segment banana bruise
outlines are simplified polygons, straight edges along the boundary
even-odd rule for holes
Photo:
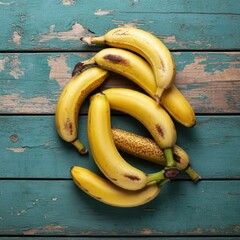
[[[91,44],[105,44],[114,47],[126,49],[130,50],[137,53],[147,60],[151,66],[154,73],[156,86],[155,99],[159,104],[163,91],[171,86],[175,78],[176,73],[176,69],[174,60],[168,48],[156,37],[152,34],[146,31],[136,28],[115,28],[107,32],[104,36],[85,38],[81,38],[82,41]]]
[[[92,67],[88,68],[79,74],[73,77],[64,88],[61,94],[57,103],[55,117],[55,123],[57,131],[60,137],[65,141],[73,144],[82,155],[88,151],[78,138],[78,117],[80,108],[83,102],[90,92],[92,91],[102,84],[102,83],[107,77],[109,73],[105,70],[99,67]]]
[[[165,166],[167,165],[167,162],[164,153],[160,147],[156,143],[154,140],[147,137],[144,137],[137,134],[120,129],[112,128],[113,139],[116,146],[118,150],[122,151],[142,159],[156,163]],[[176,167],[181,171],[184,170],[191,178],[195,182],[201,178],[197,172],[190,166],[190,160],[188,155],[179,145],[173,145],[173,153],[174,159],[176,163]]]
[[[101,202],[112,206],[126,208],[139,206],[148,203],[159,195],[162,186],[156,183],[153,183],[140,190],[134,191],[124,189],[117,186],[108,180],[99,176],[88,169],[77,166],[71,167],[71,173],[74,183],[82,190],[87,194],[92,197]]]
[[[95,54],[93,58],[89,59],[81,64],[86,66],[92,64],[96,64],[103,69],[111,71],[126,77],[127,78],[132,81],[144,90],[147,94],[153,98],[155,97],[156,90],[156,86],[154,74],[150,66],[143,58],[136,54],[130,51],[122,49],[116,48],[105,48]],[[173,85],[162,93],[161,104],[176,121],[187,127],[191,127],[195,125],[196,121],[195,114],[192,106],[178,88],[174,85]]]
[[[110,114],[110,108],[108,100],[106,96],[101,93],[97,93],[91,97],[89,109],[88,114],[88,136],[90,149],[94,160],[101,171],[109,180],[118,186],[125,189],[132,190],[138,190],[143,188],[147,185],[153,182],[157,182],[166,177],[161,174],[164,172],[159,172],[151,174],[146,174],[142,171],[134,167],[125,161],[120,154],[115,145],[113,139],[111,129]]]
[[[128,114],[140,121],[149,131],[156,142],[164,152],[165,156],[167,160],[167,167],[175,166],[175,162],[173,158],[172,149],[176,142],[177,136],[176,129],[174,124],[171,118],[165,110],[159,105],[150,97],[145,94],[139,92],[134,90],[123,88],[111,88],[103,91],[103,92],[107,97],[111,108]]]

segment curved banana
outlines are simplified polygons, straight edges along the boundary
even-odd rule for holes
[[[173,122],[167,112],[150,97],[145,94],[139,92],[134,90],[123,88],[111,88],[103,91],[103,92],[107,97],[111,108],[117,110],[124,112],[132,116],[140,121],[149,131],[156,142],[164,152],[165,156],[167,160],[167,166],[174,166],[175,162],[173,158],[172,149],[176,142],[177,135],[175,127]]]
[[[132,81],[139,86],[149,95],[154,98],[156,90],[155,78],[151,67],[143,58],[136,54],[127,50],[116,48],[106,48],[96,53],[92,58],[81,63],[81,67],[86,66],[93,64],[96,64],[104,69],[117,73],[127,78]],[[180,91],[176,86],[173,85],[162,93],[161,104],[176,121],[187,127],[191,127],[195,125],[196,120],[194,111],[191,105]]]
[[[110,114],[110,108],[108,100],[106,96],[101,93],[97,93],[91,97],[90,101],[90,105],[88,113],[88,136],[90,149],[94,160],[99,168],[102,172],[107,178],[118,186],[130,190],[138,190],[143,188],[152,182],[156,182],[163,178],[163,172],[159,172],[151,174],[146,174],[142,171],[132,166],[123,159],[116,147],[114,143],[111,130]]]
[[[166,166],[167,162],[163,152],[153,139],[148,138],[120,129],[112,128],[113,139],[115,144],[118,150],[122,151],[140,158],[156,163],[161,165]],[[202,178],[198,174],[190,165],[190,160],[188,154],[179,146],[174,144],[173,149],[173,154],[177,169],[181,171],[184,170],[190,177],[195,182]]]
[[[134,191],[123,189],[117,186],[108,180],[101,177],[89,170],[85,168],[75,166],[71,168],[71,175],[76,185],[86,193],[90,196],[94,198],[99,201],[112,206],[121,207],[134,207],[139,206],[145,204],[153,199],[158,196],[160,192],[162,184],[153,183],[140,190]],[[163,182],[166,183],[167,181]]]
[[[78,117],[80,108],[84,100],[92,90],[96,89],[108,76],[108,71],[104,70],[99,67],[92,67],[85,70],[80,74],[73,77],[64,88],[59,98],[56,108],[55,118],[55,122],[56,128],[60,137],[64,140],[73,144],[78,150],[82,154],[86,153],[87,150],[78,138]]]
[[[105,44],[114,47],[127,49],[137,53],[143,57],[148,61],[152,68],[154,73],[156,85],[157,86],[155,96],[157,102],[160,102],[161,96],[164,90],[170,87],[174,80],[176,73],[174,60],[170,52],[166,46],[156,37],[152,34],[146,31],[136,28],[116,28],[111,30],[104,35],[99,37],[81,38],[82,41],[91,44]]]

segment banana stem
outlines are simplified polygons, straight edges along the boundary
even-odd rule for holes
[[[189,165],[185,170],[185,171],[190,177],[194,182],[196,182],[201,179],[201,176]]]
[[[82,143],[81,143],[79,139],[77,139],[71,143],[77,148],[77,150],[82,154],[86,154],[88,151]]]
[[[103,44],[105,43],[105,39],[104,36],[99,36],[101,37],[84,37],[80,38],[81,41],[90,45],[93,44]]]
[[[167,165],[165,166],[170,167],[175,167],[175,162],[173,156],[172,149],[170,148],[166,148],[165,150],[164,148],[165,159],[166,157]]]
[[[165,170],[164,169],[156,173],[149,174],[147,175],[148,179],[148,181],[149,183],[156,182],[160,185],[158,186],[161,186],[167,182],[171,180],[167,178],[166,178],[165,174]]]

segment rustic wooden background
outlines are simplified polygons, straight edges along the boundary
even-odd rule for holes
[[[124,0],[120,1],[58,0],[43,1],[13,0],[1,0],[0,5],[0,171],[0,239],[8,239],[45,239],[89,239],[94,237],[111,239],[118,236],[124,239],[138,238],[178,240],[186,239],[238,239],[240,235],[240,75],[240,1],[236,0]],[[177,66],[176,84],[193,106],[197,116],[197,124],[194,128],[188,129],[176,123],[178,134],[178,143],[189,153],[192,165],[203,178],[199,183],[193,183],[184,173],[165,187],[157,198],[145,206],[128,209],[121,209],[105,205],[91,198],[77,188],[72,181],[69,172],[71,166],[76,165],[84,166],[94,171],[98,171],[91,156],[80,156],[72,147],[61,140],[57,135],[54,124],[54,116],[56,103],[63,88],[70,79],[72,69],[77,62],[87,59],[101,48],[98,46],[90,47],[81,43],[78,39],[83,36],[102,35],[111,29],[120,26],[133,26],[152,32],[167,45],[172,52]],[[148,136],[146,129],[130,116],[115,114],[112,119],[113,126],[129,130]],[[137,88],[125,79],[115,74],[111,74],[108,80],[97,91],[107,87],[118,86]],[[81,140],[88,146],[86,127],[88,100],[86,100],[79,119]],[[129,162],[149,173],[158,166],[124,155]]]

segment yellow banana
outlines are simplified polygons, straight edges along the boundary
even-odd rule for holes
[[[120,129],[113,128],[112,131],[114,142],[118,150],[122,151],[140,158],[165,166],[167,165],[166,159],[162,150],[156,143],[153,139],[148,138]],[[173,150],[173,154],[175,162],[176,162],[176,166],[180,171],[183,170],[190,176],[192,180],[196,182],[201,178],[198,174],[190,165],[190,160],[188,155],[179,145],[174,145]]]
[[[110,112],[110,108],[108,100],[106,96],[101,93],[97,93],[91,97],[90,101],[90,105],[88,113],[88,137],[90,149],[94,160],[99,168],[102,172],[107,178],[118,186],[125,189],[132,190],[138,190],[143,188],[152,182],[156,182],[163,178],[162,172],[159,172],[151,174],[146,174],[142,171],[132,166],[123,159],[116,147],[113,140],[111,129]]]
[[[111,108],[117,110],[124,112],[132,116],[140,121],[149,131],[156,142],[164,152],[165,156],[167,160],[167,166],[174,166],[175,164],[172,153],[172,147],[175,145],[177,137],[176,130],[173,122],[167,112],[150,97],[145,94],[139,92],[134,90],[123,88],[111,88],[103,91],[103,92],[107,97]]]
[[[174,80],[176,73],[174,60],[170,52],[166,46],[156,37],[152,34],[146,31],[136,28],[116,28],[111,30],[104,35],[99,37],[81,38],[82,41],[91,44],[105,44],[114,47],[127,49],[137,53],[143,57],[148,61],[152,68],[154,73],[156,86],[157,86],[155,96],[157,102],[160,102],[161,96],[164,90],[170,87]]]
[[[59,98],[56,108],[55,118],[55,122],[56,128],[60,137],[64,140],[73,144],[78,150],[82,155],[88,151],[78,138],[78,117],[80,108],[84,100],[92,90],[96,89],[106,78],[108,75],[108,71],[104,70],[99,67],[92,67],[85,70],[79,74],[73,77],[64,88]]]
[[[127,78],[132,81],[143,89],[149,95],[154,98],[156,91],[156,87],[154,74],[149,64],[142,58],[138,55],[134,53],[127,50],[116,48],[105,48],[95,54],[92,58],[81,63],[81,67],[93,64],[96,64],[104,69],[117,73]],[[172,85],[171,87],[164,91],[161,100],[161,104],[176,121],[187,127],[192,127],[195,123],[196,120],[194,111],[191,105],[184,96],[179,90],[176,86]]]
[[[168,181],[168,179],[161,184],[153,183],[140,190],[134,191],[123,189],[117,186],[108,180],[101,177],[89,170],[85,168],[75,166],[71,168],[71,173],[73,180],[78,187],[90,196],[94,198],[99,201],[112,206],[119,207],[134,207],[139,206],[145,204],[153,199],[157,197],[160,192],[162,185]]]

